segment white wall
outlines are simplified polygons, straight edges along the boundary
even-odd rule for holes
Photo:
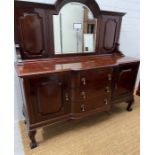
[[[73,23],[83,23],[83,7],[81,7],[81,5],[66,4],[60,11],[61,15],[62,29],[61,27],[62,35],[62,49],[63,53],[70,53],[81,52],[82,50],[82,35],[83,29],[79,30],[78,33],[78,38],[77,36],[77,32],[74,28],[73,30]],[[54,25],[54,34],[59,38],[58,36],[58,32],[55,31],[59,31],[60,33],[60,23],[56,22],[58,23]],[[55,48],[56,54],[60,54],[60,51],[58,47],[57,38],[53,37],[55,38]],[[54,15],[54,22],[57,21],[61,21],[57,19],[60,17],[58,16],[60,15],[56,15],[55,17]],[[77,38],[78,40],[78,51],[77,50]],[[60,39],[58,39],[58,40],[59,41]],[[60,43],[59,46],[61,45]]]
[[[54,48],[56,54],[61,54],[61,47],[60,32],[61,32],[60,29],[60,15],[54,15],[53,18],[53,22],[54,36],[54,46],[55,50]]]
[[[14,71],[14,117],[15,123],[19,120],[24,118],[22,114],[22,103],[23,103],[21,91],[20,86],[19,79],[17,75],[16,71]],[[15,58],[14,56],[14,61],[18,60],[17,59],[16,54],[14,54]],[[14,51],[15,53],[15,50]]]
[[[89,50],[84,52],[93,52],[94,50],[93,35],[89,34],[84,34],[84,40],[83,39],[83,26],[84,14],[84,10],[83,6],[85,6],[78,3],[70,3],[68,4],[67,4],[60,10],[59,15],[55,15],[53,16],[54,30],[54,37],[55,53],[57,54],[61,54],[61,47],[62,49],[62,53],[66,54],[67,53],[80,53],[82,52],[82,48],[83,42],[84,41],[84,48],[85,46],[89,48]],[[78,29],[74,29],[73,26],[74,23],[80,23],[82,24],[82,28],[77,30]],[[88,18],[90,19],[94,19],[92,12],[89,9],[88,14]],[[62,46],[61,43],[61,38],[62,40]],[[61,34],[62,36],[62,37],[60,36]]]
[[[123,17],[122,27],[121,29],[120,44],[120,48],[123,53],[128,56],[139,58],[140,56],[140,47],[139,43],[140,39],[139,25],[140,15],[140,10],[139,6],[140,0],[96,0],[99,6],[102,10],[117,11],[124,12],[128,13]],[[19,92],[19,86],[15,86],[15,102],[19,102],[17,103],[15,103],[15,110],[17,106],[17,108],[19,108],[18,112],[16,109],[15,113],[19,113],[15,116],[18,116],[18,120],[22,118],[21,110],[21,106],[19,106],[22,101],[20,97],[16,97],[20,95]],[[54,3],[56,1],[54,0],[27,0],[33,2]],[[18,83],[15,79],[15,85],[18,85]]]

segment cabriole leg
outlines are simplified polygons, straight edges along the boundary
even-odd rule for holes
[[[24,120],[24,124],[27,124],[26,120]]]
[[[132,111],[132,107],[131,107],[133,103],[133,101],[128,101],[127,104],[128,102],[127,111],[131,112],[129,111]]]
[[[38,146],[37,145],[35,138],[36,132],[36,130],[30,130],[28,134],[31,141],[30,144],[30,148],[32,149]]]

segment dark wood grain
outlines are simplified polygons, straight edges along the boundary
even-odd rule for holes
[[[43,7],[42,8],[42,4],[41,7],[34,7],[35,5],[36,4],[27,2],[19,1],[15,1],[15,19],[14,23],[15,27],[15,43],[18,45],[16,49],[20,55],[23,60],[26,59],[46,58],[52,56],[52,54],[51,50],[54,49],[53,30],[53,23],[51,12]]]
[[[16,68],[18,75],[24,79],[22,84],[24,88],[23,94],[26,99],[25,104],[27,111],[28,126],[33,130],[32,126],[36,126],[34,125],[42,121],[41,127],[43,122],[49,120],[54,123],[56,118],[59,120],[64,116],[70,113],[72,103],[77,103],[82,101],[86,102],[86,106],[89,103],[88,100],[97,100],[91,104],[94,107],[93,103],[98,107],[97,105],[103,103],[103,98],[107,95],[112,95],[112,102],[116,101],[120,99],[127,101],[133,96],[134,83],[136,78],[139,62],[137,59],[130,58],[124,57],[109,56],[105,57],[106,56],[95,56],[73,57],[69,57],[67,60],[62,58],[42,60],[38,61],[28,61],[16,64]],[[108,99],[109,103],[110,103],[109,97]],[[82,80],[84,77],[85,81]]]
[[[37,145],[35,138],[36,132],[36,130],[31,130],[31,132],[30,130],[28,134],[31,141],[30,144],[30,148],[33,149],[38,146]]]
[[[115,50],[119,47],[116,48],[117,45],[118,47],[119,42],[120,28],[121,24],[122,16],[115,15],[101,15],[98,20],[97,36],[96,51],[98,51],[98,53],[112,53],[119,52]]]
[[[44,43],[45,45],[43,38],[43,24],[42,19],[38,14],[30,13],[28,14],[24,14],[24,16],[19,19],[19,21],[21,32],[22,45],[24,50],[25,55],[30,56],[32,57],[37,55],[41,55],[45,52],[45,48]]]
[[[125,57],[119,57],[107,56],[101,55],[103,56],[88,56],[74,57],[62,58],[50,59],[34,61],[27,61],[20,63],[16,63],[15,66],[18,76],[23,77],[31,77],[37,75],[41,75],[55,73],[65,71],[72,71],[90,69],[101,68],[105,68],[110,66],[114,66],[120,64],[133,62],[137,62],[138,60],[133,58]]]
[[[29,119],[30,125],[42,121],[55,118],[66,114],[69,113],[70,109],[69,105],[70,103],[70,98],[69,100],[70,93],[67,87],[69,87],[69,83],[68,85],[69,80],[69,76],[65,74],[57,74],[53,75],[41,77],[37,77],[29,79],[24,80],[24,86],[26,98],[28,100],[27,107],[29,115]],[[67,96],[68,94],[68,100],[67,98],[66,94]]]
[[[20,46],[16,50],[21,56],[22,60],[30,59],[34,59],[54,57],[66,57],[71,56],[90,55],[106,53],[109,54],[118,52],[119,38],[120,28],[122,17],[124,13],[117,12],[103,11],[100,10],[98,4],[93,0],[59,0],[54,4],[47,4],[30,2],[22,1],[15,1],[15,43]],[[92,12],[97,20],[97,28],[96,47],[93,53],[86,53],[82,52],[75,54],[63,54],[55,55],[54,46],[53,20],[53,15],[59,14],[60,9],[69,2],[76,2],[81,3],[87,6]]]
[[[119,42],[120,30],[122,18],[125,14],[120,12],[104,11],[100,10],[95,0],[59,0],[54,4],[48,4],[19,1],[15,1],[15,43],[18,45],[17,50],[20,54],[23,60],[20,62],[15,63],[15,67],[17,74],[20,78],[21,89],[23,98],[23,113],[25,117],[28,133],[30,140],[30,147],[34,149],[37,145],[35,137],[36,129],[44,126],[58,123],[69,120],[74,120],[84,118],[84,117],[102,112],[109,111],[115,103],[124,102],[128,103],[127,110],[131,112],[134,99],[133,95],[136,78],[139,66],[139,61],[140,60],[124,56],[119,50]],[[69,2],[78,2],[84,4],[93,12],[95,18],[97,18],[97,29],[96,48],[94,53],[78,54],[54,55],[54,48],[53,21],[53,15],[57,15],[62,7]]]
[[[115,87],[114,85],[115,92],[113,96],[113,98],[121,98],[123,96],[130,95],[128,94],[133,94],[136,78],[138,70],[139,64],[139,63],[132,64],[132,63],[130,64],[122,64],[117,67],[117,71],[116,75],[117,74],[115,78]]]
[[[136,94],[136,95],[140,96],[140,81],[137,89]]]

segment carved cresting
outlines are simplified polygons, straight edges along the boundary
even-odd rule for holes
[[[23,16],[19,18],[20,34],[22,46],[22,49],[25,54],[26,55],[32,57],[30,56],[37,55],[42,55],[44,51],[45,47],[44,49],[43,31],[43,22],[41,17],[36,13],[24,13],[24,15]]]

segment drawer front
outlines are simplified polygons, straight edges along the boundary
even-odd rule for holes
[[[75,102],[73,102],[73,107],[72,112],[75,113],[84,113],[92,111],[95,111],[97,109],[102,109],[103,111],[107,111],[109,110],[111,106],[110,101],[110,95],[101,95],[103,96],[98,96],[94,98],[91,98],[90,100]]]
[[[84,113],[92,111],[94,111],[97,109],[101,109],[104,111],[105,111],[109,110],[111,106],[110,101],[111,100],[112,76],[113,68],[109,68],[107,69],[96,69],[86,70],[74,73],[73,75],[74,83],[72,86],[71,97],[71,102],[73,103],[72,108],[72,113]]]
[[[71,87],[73,88],[80,87],[84,88],[93,87],[102,87],[106,86],[106,85],[111,83],[112,77],[113,68],[109,68],[107,69],[93,69],[89,70],[77,71],[72,72],[72,80]]]
[[[108,85],[104,87],[93,87],[88,89],[86,88],[76,88],[72,90],[72,96],[71,100],[74,101],[82,101],[91,100],[92,98],[96,98],[101,96],[110,95],[111,97],[111,85]]]
[[[83,87],[105,87],[105,86],[110,84],[111,83],[112,73],[112,69],[100,69],[96,70],[92,70],[82,71],[80,73],[80,86]]]

